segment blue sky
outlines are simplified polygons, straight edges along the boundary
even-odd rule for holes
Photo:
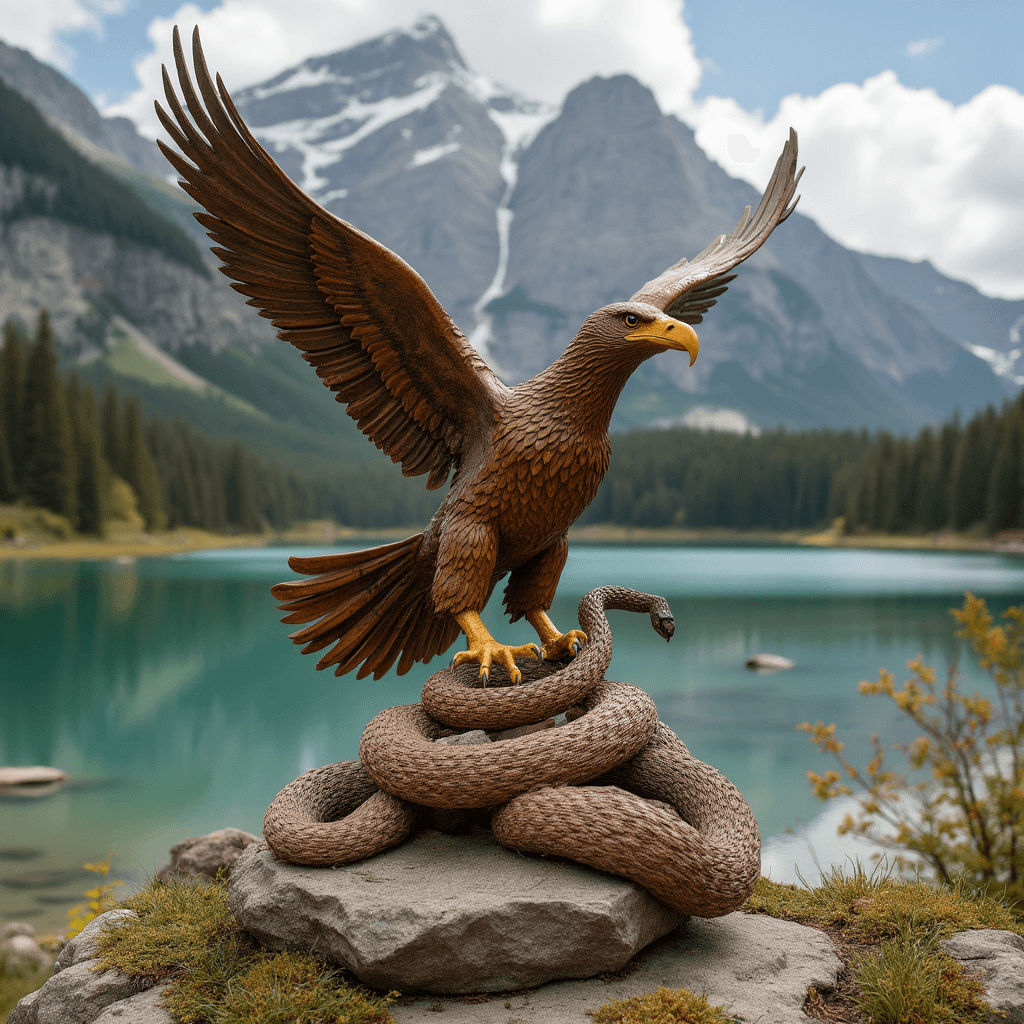
[[[887,69],[894,70],[903,84],[913,88],[930,88],[952,103],[962,104],[990,84],[1004,84],[1024,93],[1024,1],[986,0],[972,5],[948,0],[870,0],[860,3],[843,2],[687,0],[683,17],[692,34],[695,53],[704,64],[704,76],[695,97],[717,94],[730,96],[747,109],[773,114],[782,98],[791,93],[816,94],[841,81],[858,83]],[[122,13],[103,16],[99,33],[93,27],[59,33],[71,56],[69,68],[75,80],[91,95],[111,104],[121,101],[138,85],[131,65],[152,49],[145,30],[156,13],[166,13],[173,5],[149,0],[131,0]],[[191,0],[203,12],[221,6],[221,0]]]
[[[0,37],[56,64],[78,82],[106,112],[130,116],[144,134],[158,134],[152,101],[160,94],[160,64],[169,58],[171,25],[199,25],[209,60],[232,89],[264,80],[314,54],[331,52],[435,12],[445,22],[473,70],[556,106],[570,88],[593,75],[629,72],[651,87],[660,104],[694,129],[698,145],[730,174],[763,188],[791,125],[798,130],[804,163],[801,210],[841,243],[863,251],[931,261],[947,274],[970,282],[991,295],[1024,298],[1024,0],[886,0],[759,0],[397,0],[51,0],[0,0]]]

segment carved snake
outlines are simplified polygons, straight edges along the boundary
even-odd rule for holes
[[[660,635],[671,637],[675,625],[665,599],[618,587],[603,587],[586,594],[579,606],[579,624],[591,639],[568,666],[520,662],[524,683],[512,687],[503,669],[495,669],[489,688],[478,687],[472,665],[434,673],[423,687],[423,703],[387,709],[374,718],[363,733],[359,759],[306,772],[279,793],[264,817],[264,836],[278,859],[313,865],[347,863],[375,855],[403,841],[421,825],[427,808],[491,808],[491,829],[502,844],[526,852],[556,854],[631,879],[680,912],[709,918],[730,912],[746,901],[759,875],[760,837],[754,816],[736,788],[714,768],[694,758],[674,733],[658,719],[653,700],[638,687],[603,680],[613,652],[607,609],[647,612]],[[503,729],[528,724],[569,711],[567,724],[493,742],[466,745],[435,742],[455,729]]]

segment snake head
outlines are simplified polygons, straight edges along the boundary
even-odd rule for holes
[[[675,630],[675,621],[670,609],[664,599],[658,599],[657,606],[651,609],[649,614],[653,628],[668,641],[673,637]]]

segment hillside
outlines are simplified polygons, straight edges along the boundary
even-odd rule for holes
[[[257,86],[234,90],[236,104],[261,141],[292,177],[328,209],[378,238],[417,268],[464,331],[511,385],[551,363],[594,307],[623,298],[682,255],[692,256],[733,223],[756,193],[704,157],[687,126],[660,111],[650,91],[628,75],[594,79],[575,88],[558,111],[498,86],[468,67],[441,21],[428,19],[337,53],[311,58]],[[645,364],[623,392],[614,428],[677,423],[694,407],[736,410],[759,427],[884,427],[901,433],[1005,399],[1016,380],[1007,344],[998,349],[990,335],[1006,332],[1006,308],[955,281],[959,304],[931,302],[913,263],[890,273],[834,242],[797,212],[752,260],[700,326],[701,357],[692,369],[668,353]],[[127,260],[110,239],[40,216],[11,223],[0,243],[0,320],[13,312],[27,323],[47,304],[68,358],[91,360],[92,374],[114,374],[155,408],[226,436],[254,431],[277,455],[309,460],[370,458],[371,449],[307,368],[215,273],[208,279],[155,253]],[[114,145],[115,130],[70,82],[21,51],[0,47],[0,76],[24,91],[64,133],[129,184],[148,205],[201,239],[182,199],[173,196],[128,143]],[[117,357],[117,317],[181,368],[161,382],[137,360]]]

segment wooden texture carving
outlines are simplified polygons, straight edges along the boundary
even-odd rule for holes
[[[560,359],[537,377],[510,389],[488,368],[415,271],[396,254],[316,204],[285,175],[245,126],[219,76],[211,78],[198,38],[193,35],[193,83],[176,29],[173,50],[183,105],[164,69],[167,110],[156,109],[179,152],[160,146],[182,178],[181,185],[207,212],[195,214],[215,244],[212,249],[236,289],[296,347],[366,435],[410,476],[424,474],[431,489],[453,477],[447,496],[423,533],[396,544],[336,556],[290,559],[292,569],[315,578],[279,584],[274,590],[290,623],[311,623],[292,635],[307,653],[329,648],[316,667],[380,677],[397,661],[399,673],[448,649],[463,627],[471,637],[471,650],[456,656],[478,662],[485,678],[493,661],[516,673],[515,650],[493,641],[478,618],[497,581],[510,574],[504,601],[509,615],[544,625],[565,559],[568,529],[591,502],[607,469],[610,452],[608,425],[621,388],[642,361],[667,348],[698,354],[693,327],[731,281],[727,271],[752,254],[795,206],[797,143],[792,132],[756,214],[746,211],[731,236],[721,236],[693,262],[680,261],[630,299],[591,314]],[[565,634],[540,625],[545,657],[569,655],[587,638],[577,629]]]

